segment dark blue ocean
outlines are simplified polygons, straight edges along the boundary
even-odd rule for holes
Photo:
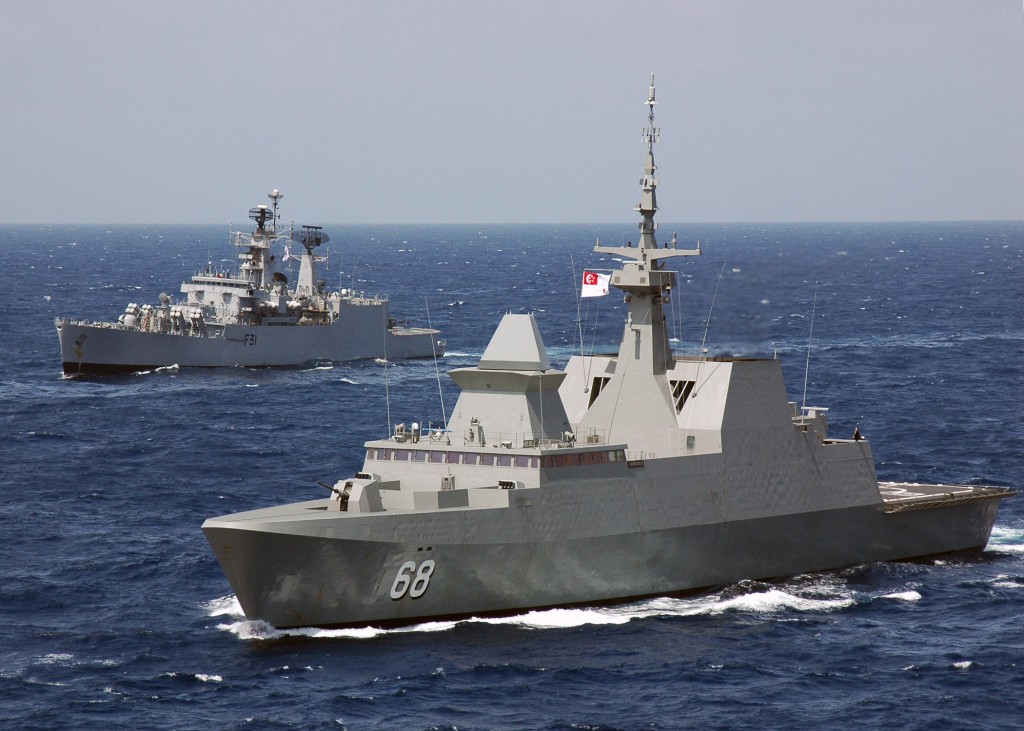
[[[279,632],[245,621],[199,528],[205,517],[323,495],[316,483],[350,475],[361,465],[361,442],[387,434],[389,420],[440,423],[457,398],[446,369],[475,365],[502,313],[534,311],[556,366],[581,348],[607,350],[618,340],[624,314],[619,297],[586,300],[578,315],[574,292],[582,269],[613,266],[592,251],[593,243],[635,242],[636,228],[625,225],[332,226],[328,284],[390,294],[396,316],[443,329],[450,349],[441,362],[318,364],[286,370],[163,370],[123,377],[63,379],[54,315],[115,319],[128,302],[154,303],[207,262],[232,264],[227,226],[0,226],[0,418],[0,727],[14,729],[480,729],[593,730],[778,728],[1012,729],[1024,724],[1024,495],[1005,501],[985,552],[730,585],[693,597],[389,630]],[[1024,222],[661,226],[661,240],[702,241],[704,256],[683,261],[670,319],[678,351],[765,355],[782,358],[791,400],[817,405],[828,407],[834,435],[848,436],[858,423],[874,448],[881,480],[1024,486]]]

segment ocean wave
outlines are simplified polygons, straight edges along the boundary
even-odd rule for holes
[[[996,525],[992,529],[989,540],[985,550],[988,551],[1012,553],[1024,553],[1024,528],[1012,527]]]
[[[1011,589],[1024,588],[1024,577],[1018,576],[1012,576],[1005,574],[1000,574],[992,579],[991,585],[998,588]]]
[[[919,601],[922,597],[918,591],[914,590],[907,590],[909,591],[897,592],[882,595],[877,598],[884,599],[889,599],[912,602]]]
[[[277,640],[290,637],[318,639],[371,639],[382,636],[415,633],[429,633],[449,631],[460,625],[480,624],[516,627],[531,630],[569,629],[586,626],[623,625],[636,620],[735,615],[787,620],[804,613],[833,613],[876,600],[921,601],[922,595],[914,588],[881,593],[859,592],[837,584],[834,575],[824,575],[814,582],[800,576],[799,586],[769,587],[757,584],[755,589],[743,590],[740,584],[712,594],[683,598],[661,597],[628,604],[597,607],[555,608],[499,617],[475,617],[461,620],[429,621],[403,627],[386,629],[374,627],[340,629],[304,628],[277,629],[260,620],[246,620],[234,596],[218,598],[203,605],[209,616],[231,615],[239,620],[218,625],[218,629],[229,632],[242,640]]]
[[[172,671],[160,673],[160,677],[175,679],[194,680],[202,682],[214,682],[219,683],[224,681],[222,675],[201,673],[183,672]]]
[[[236,596],[232,594],[211,600],[200,606],[208,616],[214,617],[227,615],[237,617],[244,617],[243,611],[238,601]]]

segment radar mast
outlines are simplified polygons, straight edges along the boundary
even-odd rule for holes
[[[658,209],[656,201],[657,179],[655,175],[654,147],[661,133],[654,123],[655,90],[653,73],[647,96],[648,119],[642,135],[646,150],[644,174],[640,182],[642,192],[641,199],[635,208],[640,214],[640,239],[637,247],[616,247],[596,245],[593,251],[620,257],[624,260],[620,266],[612,271],[610,284],[625,293],[628,306],[627,320],[620,349],[619,362],[639,361],[636,373],[642,372],[662,374],[673,358],[666,330],[663,307],[676,283],[676,272],[662,268],[661,259],[701,255],[699,243],[695,249],[678,249],[676,237],[663,248],[658,248],[654,217]]]
[[[648,123],[642,132],[642,138],[647,150],[643,176],[640,181],[642,193],[640,202],[633,208],[641,214],[642,219],[639,225],[640,239],[637,247],[616,247],[595,245],[594,252],[607,253],[635,260],[645,265],[649,262],[652,269],[660,269],[657,260],[681,256],[701,255],[699,241],[696,249],[679,249],[674,235],[671,248],[658,249],[656,234],[657,225],[653,219],[657,211],[656,192],[658,181],[655,175],[654,146],[660,139],[660,129],[654,125],[654,107],[657,103],[654,81],[654,74],[652,73],[646,103],[648,110]]]

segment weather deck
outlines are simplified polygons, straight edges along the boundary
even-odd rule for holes
[[[950,505],[1007,497],[1016,493],[1009,488],[989,486],[939,485],[908,483],[888,483],[879,483],[879,489],[882,495],[885,512],[893,512],[940,507]]]

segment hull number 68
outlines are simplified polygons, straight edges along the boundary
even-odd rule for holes
[[[430,558],[417,565],[416,561],[406,561],[399,568],[392,585],[389,596],[394,600],[398,600],[407,595],[412,599],[416,599],[422,596],[428,588],[431,576],[435,568],[435,561]]]

